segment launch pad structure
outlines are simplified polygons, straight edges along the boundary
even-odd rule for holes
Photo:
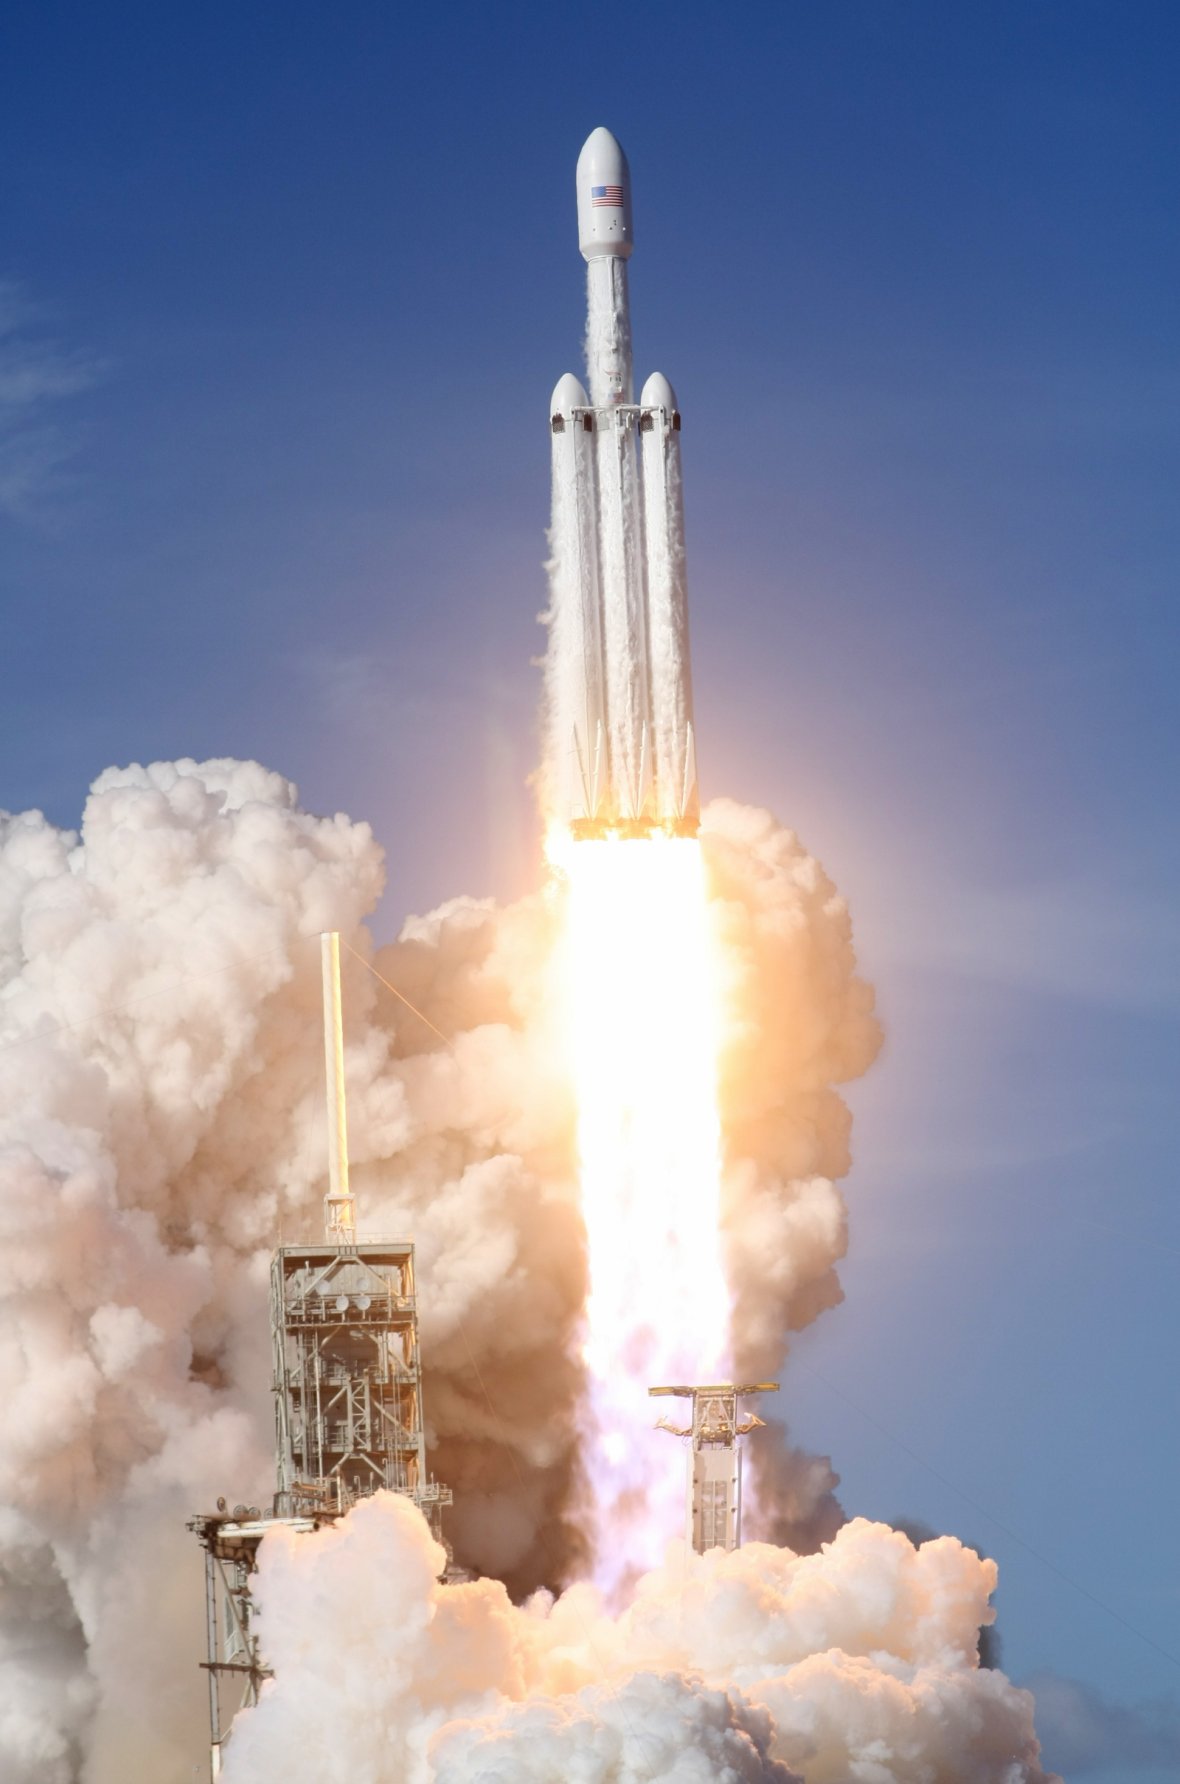
[[[431,1486],[426,1471],[412,1243],[391,1242],[279,1248],[272,1259],[270,1308],[274,1358],[277,1476],[276,1511],[285,1517],[324,1508],[325,1491],[336,1509],[381,1488],[410,1495],[425,1508],[436,1504],[444,1489]]]
[[[656,1426],[676,1436],[691,1439],[688,1457],[686,1505],[686,1538],[693,1551],[702,1554],[713,1549],[731,1551],[741,1546],[742,1456],[739,1439],[765,1422],[752,1412],[739,1418],[738,1400],[744,1397],[777,1389],[779,1383],[656,1386],[648,1390],[653,1397],[673,1396],[691,1399],[691,1423],[681,1426],[661,1417]]]
[[[430,1478],[426,1462],[413,1243],[399,1239],[358,1239],[354,1198],[349,1187],[337,935],[322,937],[329,1151],[324,1243],[280,1246],[271,1258],[270,1289],[277,1486],[269,1509],[218,1500],[217,1512],[195,1516],[188,1524],[205,1550],[207,1671],[209,1692],[211,1776],[216,1780],[235,1714],[257,1703],[263,1682],[271,1676],[254,1622],[251,1582],[264,1536],[280,1526],[302,1535],[336,1520],[361,1499],[381,1489],[403,1494],[416,1504],[445,1548],[440,1517],[453,1498],[448,1488]]]

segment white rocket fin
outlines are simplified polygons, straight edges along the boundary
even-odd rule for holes
[[[684,817],[688,811],[696,786],[695,741],[691,720],[686,727],[684,762],[684,776],[680,811],[679,816]]]
[[[591,783],[592,801],[589,814],[595,817],[599,817],[602,794],[602,778],[604,743],[604,728],[600,718],[596,728],[596,733],[592,785]]]
[[[591,784],[587,776],[586,767],[578,728],[575,724],[573,731],[573,738],[583,796],[584,815],[589,816],[594,815],[594,806],[592,802],[592,795]]]
[[[647,807],[651,781],[649,724],[645,719],[641,729],[641,742],[638,779],[633,816],[642,817]]]

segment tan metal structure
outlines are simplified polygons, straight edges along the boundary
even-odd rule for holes
[[[691,1437],[687,1477],[686,1514],[686,1540],[698,1554],[718,1547],[729,1552],[741,1545],[741,1489],[742,1459],[739,1439],[765,1422],[752,1412],[739,1420],[737,1403],[741,1397],[777,1390],[777,1383],[739,1385],[722,1383],[718,1384],[659,1386],[648,1389],[652,1397],[675,1396],[692,1400],[691,1423],[681,1426],[661,1417],[656,1426],[680,1437]]]
[[[262,1537],[279,1522],[298,1531],[312,1531],[323,1518],[313,1517],[278,1519],[261,1513],[259,1508],[240,1505],[229,1511],[223,1499],[216,1514],[196,1516],[187,1523],[205,1549],[207,1659],[201,1663],[208,1676],[211,1778],[219,1777],[224,1746],[236,1713],[257,1703],[262,1681],[272,1676],[259,1651],[258,1636],[253,1632],[250,1581]]]
[[[252,1625],[251,1581],[264,1535],[279,1524],[303,1534],[335,1520],[363,1497],[383,1489],[405,1494],[418,1505],[441,1543],[441,1514],[453,1495],[427,1473],[412,1242],[401,1240],[357,1240],[355,1201],[349,1185],[341,1016],[338,936],[322,936],[329,1177],[323,1242],[279,1247],[271,1261],[270,1293],[277,1485],[270,1508],[219,1502],[216,1513],[196,1516],[187,1523],[205,1549],[207,1649],[211,1737],[211,1777],[216,1780],[235,1714],[257,1702],[262,1683],[271,1676]]]
[[[439,1510],[452,1496],[427,1477],[412,1244],[407,1242],[281,1247],[272,1259],[270,1308],[274,1363],[278,1487],[275,1510],[284,1516],[320,1509],[338,1510],[381,1488],[407,1494],[421,1506],[437,1531]]]

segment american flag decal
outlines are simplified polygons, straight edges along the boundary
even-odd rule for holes
[[[601,207],[622,208],[623,202],[623,189],[620,184],[593,186],[591,189],[592,207]]]

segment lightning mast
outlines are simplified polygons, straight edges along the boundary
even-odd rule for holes
[[[355,1202],[349,1187],[347,1120],[343,1052],[343,1032],[338,932],[328,932],[321,935],[321,955],[324,1013],[324,1033],[329,1171],[329,1185],[325,1203],[325,1229],[328,1244],[351,1245],[356,1239]]]
[[[697,1554],[718,1548],[729,1552],[741,1546],[741,1501],[742,1457],[739,1439],[766,1422],[751,1412],[739,1420],[738,1399],[755,1394],[777,1390],[778,1383],[741,1385],[725,1384],[656,1386],[648,1389],[652,1397],[675,1396],[692,1400],[691,1423],[682,1427],[661,1416],[656,1427],[682,1438],[691,1438],[687,1473],[686,1540]]]

